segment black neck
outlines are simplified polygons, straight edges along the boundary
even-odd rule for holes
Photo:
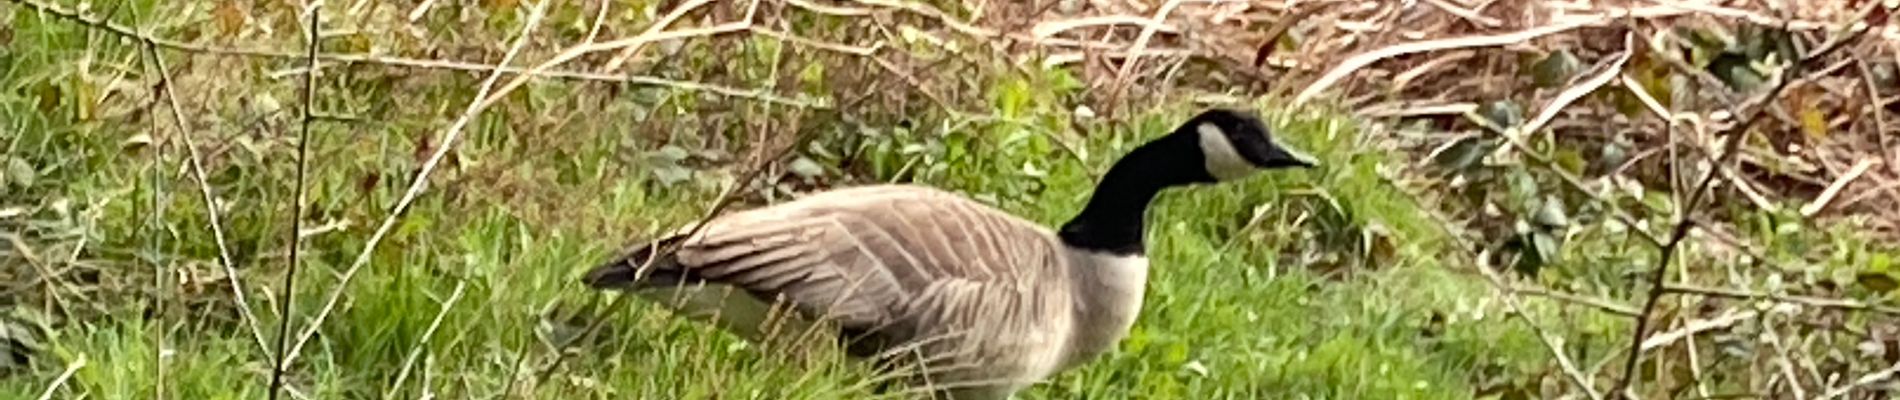
[[[1144,216],[1151,202],[1163,189],[1176,186],[1214,181],[1203,165],[1203,157],[1193,136],[1177,133],[1155,140],[1132,151],[1114,164],[1098,184],[1087,205],[1078,215],[1063,225],[1059,233],[1061,240],[1072,247],[1118,255],[1138,255],[1144,252]]]

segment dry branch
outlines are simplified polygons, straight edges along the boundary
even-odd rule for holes
[[[1900,362],[1896,362],[1891,367],[1864,375],[1845,385],[1830,389],[1819,398],[1822,400],[1828,400],[1843,397],[1852,392],[1878,383],[1895,379],[1900,376]]]
[[[639,34],[640,37],[654,36],[665,30],[685,14],[712,2],[708,0],[690,0],[676,7],[658,20],[649,24],[646,30]],[[619,69],[621,65],[639,52],[648,42],[640,42],[626,47],[597,71],[604,73],[610,73]],[[593,43],[591,36],[587,43]],[[608,5],[603,3],[603,9]]]
[[[1552,290],[1540,287],[1514,286],[1511,290],[1517,293],[1542,297],[1563,302],[1582,305],[1597,309],[1615,315],[1627,317],[1635,317],[1640,315],[1640,311],[1630,306],[1615,303],[1609,300],[1586,297],[1571,293]]]
[[[337,305],[355,275],[369,262],[370,256],[427,186],[429,177],[445,156],[454,146],[462,131],[473,118],[485,109],[484,105],[491,101],[490,92],[502,74],[494,71],[485,79],[477,93],[459,118],[447,128],[438,141],[439,145],[417,172],[405,193],[366,242],[363,249],[340,277],[335,288],[331,290],[323,307],[299,336],[295,344],[282,357],[281,368],[288,369],[300,353],[301,348],[311,340]],[[516,41],[498,64],[507,65],[525,48],[534,30],[539,24],[544,14],[546,0],[535,2]]]
[[[218,252],[218,261],[225,273],[227,282],[231,287],[232,297],[239,314],[261,354],[270,354],[268,345],[253,313],[237,270],[223,225],[224,218],[219,208],[220,203],[211,188],[202,157],[175,92],[169,69],[154,43],[146,41],[144,47],[160,79],[166,104],[175,130],[186,148],[189,170],[204,203],[207,217]]]
[[[1854,300],[1821,298],[1816,297],[1762,293],[1733,289],[1700,287],[1683,284],[1669,284],[1663,289],[1671,293],[1724,298],[1740,300],[1765,300],[1781,303],[1836,310],[1875,313],[1900,317],[1900,308],[1876,305]]]
[[[1649,289],[1642,311],[1632,332],[1622,374],[1611,393],[1623,394],[1635,380],[1635,370],[1642,356],[1641,343],[1645,340],[1651,317],[1665,292],[1667,271],[1674,260],[1678,249],[1694,227],[1694,215],[1710,193],[1711,184],[1726,164],[1736,155],[1747,140],[1753,125],[1769,112],[1782,93],[1805,67],[1838,49],[1865,29],[1863,24],[1859,30],[1849,28],[1841,31],[1854,33],[1834,37],[1826,44],[1781,69],[1775,85],[1761,96],[1754,110],[1746,115],[1737,125],[1730,129],[1725,149],[1709,163],[1710,167],[1691,191],[1687,203],[1678,209],[1679,214],[1671,235],[1660,250],[1659,261],[1648,279]]]
[[[78,355],[76,359],[68,364],[63,372],[56,377],[41,394],[38,398],[40,400],[48,400],[52,399],[54,394],[61,388],[81,369],[85,368],[88,364],[88,360],[83,353]]]
[[[1596,26],[1613,21],[1622,15],[1599,14],[1593,17],[1581,18],[1555,25],[1540,27],[1509,33],[1411,42],[1387,47],[1351,57],[1341,62],[1294,97],[1291,105],[1298,106],[1304,104],[1342,79],[1356,71],[1379,61],[1402,55],[1442,50],[1483,47],[1493,47],[1517,44],[1548,35],[1589,26]],[[1654,12],[1649,15],[1674,15],[1675,13]]]
[[[1716,318],[1690,321],[1678,330],[1656,334],[1645,339],[1641,345],[1641,351],[1646,352],[1681,341],[1701,332],[1728,328],[1741,321],[1753,319],[1760,315],[1759,311],[1751,310],[1735,310],[1731,309]]]
[[[1818,213],[1832,202],[1848,184],[1858,179],[1872,167],[1877,161],[1870,159],[1863,159],[1857,163],[1833,182],[1817,197],[1798,211],[1803,215],[1810,217]]]
[[[307,4],[306,66],[304,70],[303,105],[295,162],[295,176],[288,234],[288,264],[280,290],[283,294],[275,350],[268,396],[272,400],[276,400],[284,383],[283,379],[288,369],[288,358],[284,356],[290,333],[297,275],[300,266],[304,206],[307,202],[308,147],[314,116],[315,87],[319,66],[317,55],[320,41],[321,14],[323,2],[314,1]]]
[[[1490,250],[1472,250],[1479,247],[1470,239],[1465,236],[1457,226],[1438,213],[1428,213],[1433,219],[1438,221],[1441,231],[1458,243],[1452,246],[1463,251],[1485,280],[1498,294],[1503,303],[1510,309],[1512,314],[1536,335],[1547,351],[1557,363],[1563,375],[1589,398],[1595,400],[1603,399],[1602,395],[1596,390],[1591,375],[1583,373],[1565,350],[1562,339],[1554,336],[1532,319],[1519,296],[1519,287],[1513,285],[1490,264]],[[1543,290],[1538,293],[1555,293],[1547,290]]]
[[[413,68],[449,70],[490,74],[528,75],[538,77],[655,86],[678,90],[704,92],[724,96],[806,108],[828,108],[826,104],[808,100],[774,95],[764,89],[747,89],[697,82],[676,80],[644,75],[618,74],[551,69],[535,70],[454,60],[439,60],[360,54],[318,53],[317,59],[337,63],[362,63]],[[4,0],[24,5],[30,9],[124,37],[151,43],[158,47],[178,51],[214,55],[271,58],[302,61],[307,57],[300,52],[233,48],[182,42],[139,32],[116,23],[36,0]]]

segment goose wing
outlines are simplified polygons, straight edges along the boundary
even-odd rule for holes
[[[878,329],[912,314],[945,313],[930,306],[947,304],[940,297],[945,291],[1019,295],[992,297],[1013,305],[1040,281],[1060,278],[1062,260],[1056,240],[1047,229],[980,203],[934,189],[910,186],[873,186],[826,192],[775,206],[734,213],[714,219],[690,238],[681,236],[689,229],[636,250],[590,273],[589,280],[595,286],[664,286],[701,283],[726,284],[741,288],[766,301],[784,300],[803,313],[836,321],[846,329]],[[631,269],[644,264],[653,250],[677,243],[677,249],[652,263],[651,272],[640,282],[631,281]],[[939,319],[925,315],[910,319]],[[978,301],[964,298],[954,303]]]

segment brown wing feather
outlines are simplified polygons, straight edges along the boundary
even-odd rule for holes
[[[977,202],[934,189],[910,186],[873,186],[837,190],[770,207],[733,213],[715,219],[673,253],[673,263],[659,263],[660,271],[743,288],[767,300],[781,297],[805,313],[827,316],[849,328],[865,329],[897,323],[908,313],[943,313],[951,310],[921,310],[943,300],[914,302],[934,285],[981,285],[1023,293],[1038,280],[1051,279],[1052,265],[1060,261],[1055,243],[1046,229]],[[982,315],[933,315],[922,319],[968,326]]]

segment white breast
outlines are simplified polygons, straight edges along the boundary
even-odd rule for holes
[[[1123,256],[1075,250],[1071,255],[1075,281],[1073,290],[1076,321],[1070,348],[1064,364],[1065,368],[1081,364],[1111,349],[1125,337],[1140,313],[1145,292],[1149,263],[1145,256]]]

